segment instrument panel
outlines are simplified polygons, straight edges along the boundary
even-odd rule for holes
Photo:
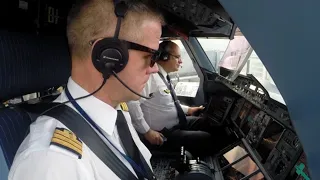
[[[234,92],[245,99],[249,103],[261,110],[265,112],[271,116],[277,121],[285,126],[290,129],[293,129],[292,123],[291,123],[288,111],[285,105],[282,104],[270,98],[268,91],[252,76],[246,77],[239,76],[235,81],[230,81],[222,76],[218,76],[215,78],[215,82],[220,83],[221,83]]]
[[[258,162],[255,162],[263,168],[271,179],[281,180],[294,179],[310,179],[307,167],[306,159],[303,153],[303,148],[291,122],[289,114],[286,107],[270,98],[266,90],[253,79],[247,78],[241,78],[231,82],[223,77],[219,76],[215,78],[215,81],[222,84],[232,91],[236,95],[232,96],[228,95],[227,97],[232,100],[227,111],[225,113],[225,120],[232,125],[234,133],[236,133],[238,137],[243,139],[250,147],[248,148],[252,149],[252,153],[250,157],[254,156]],[[215,105],[211,105],[212,101],[211,100],[208,111],[213,113]]]

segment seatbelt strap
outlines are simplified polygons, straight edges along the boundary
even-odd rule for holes
[[[170,93],[172,97],[177,110],[177,114],[179,119],[179,123],[182,129],[186,126],[187,122],[186,115],[185,115],[183,110],[180,104],[180,102],[177,97],[175,92],[172,86],[171,81],[168,82],[164,77],[162,73],[158,72],[158,74],[165,84],[170,91]]]
[[[63,104],[57,103],[38,103],[40,104],[27,105],[24,109],[29,112],[39,114],[47,110],[49,110],[43,114],[52,117],[56,119],[62,123],[80,138],[90,149],[90,150],[94,152],[101,161],[117,175],[120,179],[125,180],[137,180],[137,178],[124,164],[112,151],[86,121],[81,115],[74,110],[68,106]]]
[[[124,115],[122,112],[123,111],[118,110],[117,120],[116,122],[118,133],[119,136],[121,140],[125,150],[127,151],[129,157],[135,161],[137,163],[143,168],[143,172],[145,173],[145,177],[147,177],[147,179],[152,180],[156,179],[151,169],[147,163],[145,159],[142,155],[140,151],[136,145],[132,137],[128,124]],[[137,172],[136,173],[139,177],[139,172]]]

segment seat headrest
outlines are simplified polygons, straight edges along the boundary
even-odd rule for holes
[[[71,72],[71,61],[67,41],[65,37],[47,37],[43,36],[26,34],[9,32],[5,31],[0,31],[0,101],[4,101],[16,97],[35,92],[40,92],[47,89],[65,84],[66,84]]]

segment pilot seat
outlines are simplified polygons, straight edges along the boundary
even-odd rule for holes
[[[36,92],[43,92],[53,87],[57,87],[66,84],[71,71],[71,63],[66,38],[62,37],[47,36],[13,32],[9,32],[4,30],[0,30],[0,104],[13,98]],[[28,133],[29,126],[34,118],[33,115],[27,112],[22,108],[22,104],[25,105],[29,102],[23,102],[19,104],[10,105],[6,107],[0,105],[0,179],[7,179],[10,168],[17,150]],[[38,102],[42,102],[42,98],[38,98]]]

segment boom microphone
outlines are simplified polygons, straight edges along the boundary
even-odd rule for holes
[[[153,96],[153,94],[150,94],[149,97],[144,96],[136,92],[126,85],[118,76],[114,71],[112,71],[113,75],[117,78],[122,85],[123,85],[129,90],[133,93],[143,98],[147,99],[151,99]]]

